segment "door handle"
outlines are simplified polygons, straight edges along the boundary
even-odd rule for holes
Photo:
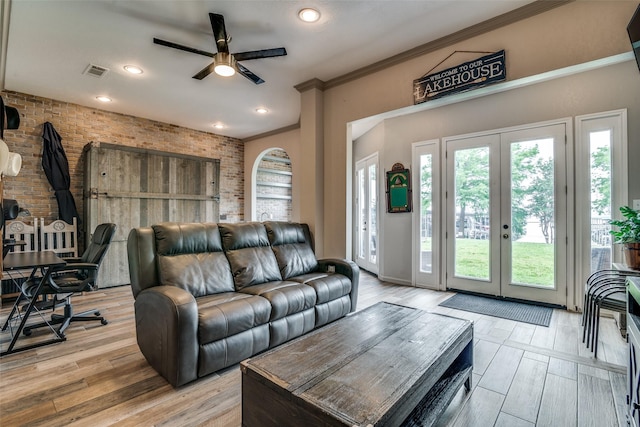
[[[509,238],[509,234],[506,233],[502,235],[503,239],[507,239]]]

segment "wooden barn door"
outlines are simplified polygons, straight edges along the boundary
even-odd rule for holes
[[[91,143],[85,147],[86,154],[85,181],[85,222],[83,227],[87,245],[94,230],[99,223],[111,222],[117,224],[117,231],[100,271],[99,286],[106,287],[130,284],[127,255],[127,237],[132,228],[151,225],[167,221],[190,222],[217,222],[219,218],[219,160],[157,151],[125,147],[102,143]]]

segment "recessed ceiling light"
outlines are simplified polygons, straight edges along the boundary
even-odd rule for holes
[[[127,71],[132,74],[142,74],[143,72],[144,71],[140,68],[136,66],[132,65],[127,65],[123,68]]]
[[[310,23],[316,22],[318,21],[320,17],[320,13],[318,10],[311,8],[303,8],[298,12],[298,16],[302,21]]]
[[[258,109],[257,107],[255,111],[260,114],[264,114],[268,113],[268,109],[263,107],[259,107]]]
[[[213,124],[213,127],[217,129],[224,129],[225,127],[225,125],[221,123],[217,123]]]
[[[110,102],[113,100],[109,97],[105,96],[97,96],[96,99],[102,102],[108,103],[106,102]]]

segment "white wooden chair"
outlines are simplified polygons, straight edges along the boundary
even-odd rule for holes
[[[74,216],[72,225],[60,220],[56,220],[47,225],[44,224],[44,219],[40,218],[40,225],[39,229],[40,235],[40,250],[45,251],[54,251],[59,257],[68,258],[78,258],[78,243],[77,220]]]
[[[28,252],[39,251],[40,241],[38,230],[38,218],[33,218],[33,226],[20,220],[6,221],[4,229],[4,239],[15,239],[16,242],[24,242],[24,245],[16,245],[11,248],[10,253]],[[2,293],[13,293],[18,291],[18,289],[11,289],[11,282],[18,288],[20,283],[30,275],[31,270],[12,270],[12,271],[2,271]],[[9,283],[3,281],[10,281]]]
[[[7,221],[4,230],[4,239],[14,239],[17,241],[24,241],[26,245],[18,245],[14,246],[11,252],[30,252],[39,250],[38,219],[34,217],[33,226],[19,220]]]

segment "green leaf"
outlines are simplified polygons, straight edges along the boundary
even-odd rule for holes
[[[618,220],[612,220],[609,222],[612,226],[620,228],[617,230],[611,230],[611,235],[615,238],[614,243],[622,244],[629,243],[636,243],[640,242],[640,211],[637,211],[627,206],[620,207],[621,214],[626,219]]]

